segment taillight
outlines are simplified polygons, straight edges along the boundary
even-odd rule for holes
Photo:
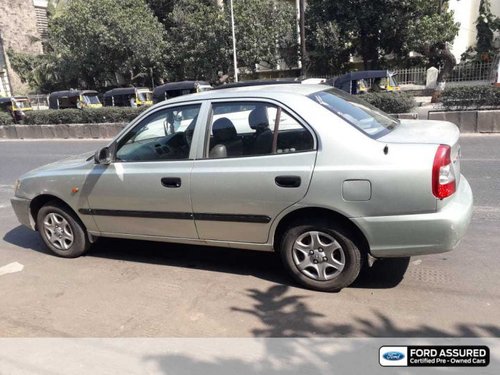
[[[451,158],[451,147],[447,145],[440,145],[437,150],[434,160],[432,174],[432,190],[435,197],[439,199],[443,199],[453,194],[456,190],[456,181]]]

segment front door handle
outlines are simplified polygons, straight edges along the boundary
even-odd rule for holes
[[[275,178],[275,182],[277,186],[287,188],[295,188],[300,187],[301,183],[301,178],[298,176],[278,176]]]
[[[164,187],[171,188],[177,188],[181,187],[181,178],[175,177],[164,177],[162,178],[161,179],[161,183]]]

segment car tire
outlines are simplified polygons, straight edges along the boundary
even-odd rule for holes
[[[339,291],[353,283],[359,275],[362,264],[361,252],[356,245],[349,237],[353,237],[347,231],[325,220],[317,220],[309,223],[297,223],[289,227],[283,235],[280,248],[280,253],[283,264],[293,279],[305,287],[315,290],[333,292]]]
[[[85,253],[90,248],[90,243],[84,226],[76,215],[68,208],[64,205],[57,202],[49,202],[40,209],[37,216],[37,227],[44,242],[49,249],[54,253],[59,256],[67,258],[75,258]]]

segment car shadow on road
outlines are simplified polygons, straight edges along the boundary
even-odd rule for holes
[[[283,285],[277,285],[264,289],[247,289],[247,295],[253,302],[252,306],[246,310],[234,305],[232,311],[257,318],[260,324],[250,332],[260,340],[255,341],[233,340],[234,341],[212,340],[208,346],[203,340],[195,342],[196,351],[183,348],[167,349],[160,353],[142,357],[145,364],[154,366],[163,374],[202,374],[213,375],[224,373],[262,375],[328,374],[335,374],[345,372],[347,363],[349,369],[360,367],[364,360],[362,353],[368,353],[368,368],[378,368],[378,348],[383,345],[409,345],[408,338],[421,338],[418,344],[450,345],[449,337],[457,338],[452,343],[460,345],[459,338],[475,338],[474,345],[488,345],[492,342],[483,337],[500,337],[500,327],[492,325],[470,324],[458,323],[447,329],[430,324],[400,325],[387,314],[373,309],[368,313],[353,313],[354,317],[348,323],[336,322],[334,318],[328,319],[307,303],[307,296],[301,296],[292,289]],[[370,338],[377,337],[382,339],[375,342],[364,340],[353,341],[346,339],[351,337]],[[435,341],[436,338],[444,338],[448,341]],[[461,344],[470,344],[470,340]],[[330,338],[341,338],[334,341]],[[231,344],[229,354],[227,348]]]
[[[286,286],[298,287],[290,278],[284,269],[279,258],[275,253],[216,247],[201,246],[145,241],[101,238],[92,247],[86,256],[177,267],[198,269],[243,275],[249,275]],[[369,269],[364,270],[351,288],[384,289],[396,287],[402,280],[409,263],[409,258],[402,259],[378,261]],[[38,233],[34,232],[23,226],[18,226],[5,234],[3,240],[19,247],[36,251],[45,254],[51,254],[42,241]]]

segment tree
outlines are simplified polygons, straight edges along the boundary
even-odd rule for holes
[[[222,7],[214,0],[177,0],[166,24],[172,25],[165,31],[168,80],[187,79],[201,79],[216,81],[220,72],[226,74],[233,69],[232,56],[232,43],[229,6]],[[270,0],[239,0],[234,2],[235,29],[236,33],[238,66],[255,71],[256,64],[265,63],[274,68],[282,58],[289,66],[296,64],[298,51],[294,8],[290,3]]]
[[[163,71],[163,57],[162,52],[163,38],[163,28],[143,0],[69,0],[64,8],[64,12],[49,23],[49,42],[54,50],[54,54],[64,63],[71,78],[84,86],[99,88],[111,84],[127,83],[144,80],[153,71],[160,75]]]
[[[14,61],[13,65],[23,80],[29,83],[32,88],[46,91],[54,87],[68,88],[75,87],[100,89],[109,86],[150,83],[152,71],[155,78],[159,79],[164,74],[163,35],[163,27],[143,0],[61,0],[51,2],[55,12],[49,20],[49,31],[46,43],[47,54],[40,56],[31,56],[11,53]]]
[[[218,78],[218,71],[228,72],[231,62],[231,48],[229,19],[224,12],[210,1],[190,0],[177,0],[166,22],[172,26],[166,31],[166,66],[168,80],[196,79],[214,81]]]
[[[433,49],[452,41],[459,29],[453,20],[453,15],[446,11],[438,15],[439,8],[436,0],[309,0],[306,18],[308,28],[312,33],[308,39],[309,51],[315,51],[325,60],[330,60],[337,69],[345,67],[349,60],[349,56],[356,54],[362,57],[365,69],[376,69],[384,65],[384,56],[391,55],[398,61],[406,60],[409,52],[413,50],[431,56]],[[324,30],[330,30],[329,33],[335,37],[330,40],[330,57],[325,56],[328,51]]]
[[[171,21],[170,14],[173,10],[176,0],[146,0],[146,2],[160,22],[164,25],[165,29],[168,30],[172,26]]]
[[[293,66],[297,64],[298,51],[295,7],[289,2],[269,0],[238,0],[234,2],[235,26],[238,55],[238,64],[252,71],[256,71],[256,65],[264,63],[273,69],[283,59],[288,66]]]

